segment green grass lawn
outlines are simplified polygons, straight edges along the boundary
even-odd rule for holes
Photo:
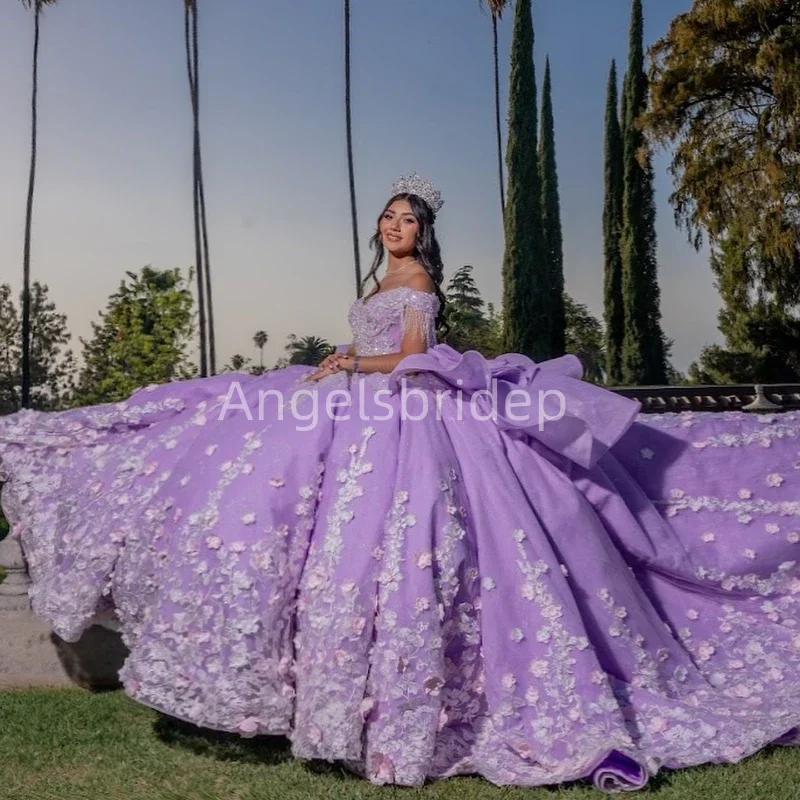
[[[6,800],[257,800],[362,800],[417,800],[597,800],[603,796],[585,784],[533,790],[493,786],[479,778],[457,778],[433,783],[421,789],[376,787],[326,762],[299,762],[291,758],[286,740],[263,737],[248,739],[199,729],[162,715],[129,699],[120,691],[93,694],[79,689],[26,689],[0,692],[0,796]],[[661,800],[796,800],[800,795],[800,750],[774,748],[736,765],[713,766],[660,774],[641,795],[653,795]]]

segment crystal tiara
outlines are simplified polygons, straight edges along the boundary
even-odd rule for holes
[[[442,207],[444,203],[441,192],[435,188],[431,181],[422,178],[419,174],[415,172],[411,175],[402,177],[393,184],[391,191],[391,197],[402,193],[413,194],[419,197],[426,202],[433,212],[435,216]]]

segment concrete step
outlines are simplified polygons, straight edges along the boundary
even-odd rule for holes
[[[42,686],[80,687],[90,690],[116,689],[120,687],[118,673],[129,653],[114,625],[91,625],[78,642],[68,643],[53,633],[49,625],[28,609],[27,598],[23,598],[19,603],[9,603],[9,598],[4,598],[0,612],[0,689]]]

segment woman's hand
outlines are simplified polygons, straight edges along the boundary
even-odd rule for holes
[[[329,356],[320,363],[317,371],[308,375],[304,380],[307,381],[317,381],[324,377],[338,372],[342,370],[352,372],[355,366],[355,357],[345,355],[338,353],[334,353]]]
[[[323,360],[319,365],[319,370],[326,370],[330,372],[338,372],[341,370],[352,372],[355,366],[355,357],[353,356],[340,353],[333,353]]]
[[[304,382],[315,382],[328,375],[332,374],[331,370],[327,369],[317,369],[316,371],[305,376],[302,380]]]
[[[346,355],[338,355],[336,365],[336,371],[343,370],[350,372],[352,372],[354,368],[354,357]]]
[[[309,374],[303,381],[314,382],[322,378],[340,371],[340,360],[344,357],[336,352],[328,356],[318,365],[318,369],[314,372]]]
[[[338,366],[338,359],[341,357],[340,354],[334,352],[321,361],[318,365],[320,370],[326,370],[335,371]]]

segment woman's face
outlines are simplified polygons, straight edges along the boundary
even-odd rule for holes
[[[413,253],[416,244],[419,225],[413,213],[409,201],[397,199],[386,210],[380,219],[379,228],[384,247],[393,255],[400,257]]]

